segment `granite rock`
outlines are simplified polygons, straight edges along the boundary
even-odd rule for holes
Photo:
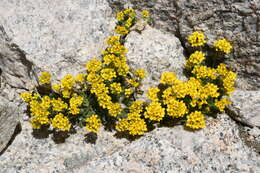
[[[42,71],[49,71],[58,79],[69,73],[75,74],[84,70],[86,61],[94,57],[97,57],[104,48],[105,44],[103,44],[105,38],[110,35],[114,25],[112,11],[108,4],[105,0],[69,0],[65,2],[48,0],[41,1],[27,0],[12,1],[6,0],[0,1],[0,22],[5,28],[7,35],[9,36],[13,43],[17,44],[24,52],[29,60],[35,64],[37,68],[36,73],[38,74]]]
[[[27,59],[23,51],[16,45],[11,42],[8,36],[5,31],[4,27],[0,24],[0,93],[2,93],[7,84],[8,85],[13,88],[16,88],[25,89],[29,87],[28,85],[30,82],[31,78],[31,74],[33,67],[33,63]]]
[[[150,87],[155,87],[159,84],[161,73],[170,71],[175,73],[179,79],[184,80],[187,78],[183,75],[183,71],[185,63],[185,58],[183,54],[183,49],[179,40],[174,35],[160,31],[157,29],[153,28],[148,25],[146,25],[144,30],[140,33],[136,31],[132,31],[126,38],[126,42],[125,45],[128,50],[127,57],[128,63],[131,68],[135,69],[139,69],[141,68],[145,70],[147,75],[143,81],[141,89],[146,92]]]
[[[15,131],[16,127],[17,126],[19,121],[17,108],[16,105],[10,102],[5,98],[1,96],[0,97],[0,156],[8,146],[8,144]]]
[[[185,130],[182,126],[176,126],[172,128],[165,127],[159,128],[146,134],[141,138],[124,147],[111,155],[106,155],[102,157],[94,159],[91,161],[74,170],[74,172],[90,172],[93,170],[98,173],[104,172],[111,173],[115,172],[120,173],[134,173],[167,172],[206,172],[210,173],[217,172],[259,172],[260,170],[259,154],[254,152],[240,140],[238,126],[225,114],[220,114],[217,119],[208,118],[207,123],[207,128],[193,132]]]
[[[260,91],[250,91],[238,90],[233,93],[231,98],[232,104],[229,108],[235,112],[235,114],[242,116],[244,120],[248,122],[254,126],[259,127],[260,127]]]
[[[224,37],[225,37],[232,42],[235,51],[230,55],[226,61],[239,75],[240,81],[237,85],[241,88],[250,89],[260,89],[260,36],[259,38],[260,32],[259,28],[260,26],[260,2],[257,0],[245,0],[241,1],[233,0],[202,0],[198,1],[194,0],[133,0],[108,0],[109,4],[114,10],[123,8],[124,7],[132,7],[141,10],[149,10],[152,16],[156,28],[174,33],[181,41],[184,48],[188,48],[186,43],[186,39],[189,34],[195,30],[202,30],[207,36],[209,46],[212,46],[213,40]],[[190,51],[189,48],[184,50]]]
[[[240,129],[241,139],[248,145],[252,147],[258,152],[260,152],[260,91],[250,91],[238,90],[233,93],[233,94],[231,98],[232,104],[228,107],[227,111],[232,118],[244,126],[240,126],[239,131]]]

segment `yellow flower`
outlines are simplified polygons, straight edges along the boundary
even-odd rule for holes
[[[85,127],[87,131],[92,132],[96,132],[94,133],[98,132],[102,124],[101,125],[101,121],[99,117],[97,116],[99,115],[94,114],[84,120],[86,121],[86,127]]]
[[[159,92],[161,91],[157,88],[149,88],[148,90],[148,94],[147,92],[148,99],[149,99],[153,101],[159,101],[158,95],[157,97],[158,92]]]
[[[199,64],[203,61],[205,60],[205,54],[203,52],[199,51],[195,51],[194,53],[190,55],[189,59],[187,60],[186,67],[190,68],[195,65]]]
[[[55,116],[52,120],[52,122],[51,120],[53,128],[57,128],[63,131],[67,131],[70,130],[71,126],[71,123],[70,123],[68,118],[61,113],[60,113],[56,115]]]
[[[141,84],[138,82],[134,79],[127,79],[127,81],[132,87],[136,88]]]
[[[102,66],[102,65],[101,61],[100,61],[96,59],[94,59],[90,60],[86,65],[86,68],[88,72],[96,72],[100,70],[101,70]]]
[[[162,120],[165,114],[165,112],[164,108],[162,108],[160,103],[156,102],[154,102],[150,103],[146,108],[146,111],[144,115],[145,117],[146,118],[151,120],[158,121]]]
[[[143,69],[137,69],[136,71],[135,69],[134,75],[139,78],[142,79],[144,79],[146,75],[145,70]]]
[[[122,35],[125,35],[129,33],[129,30],[124,26],[117,26],[115,30],[115,33]]]
[[[226,66],[226,65],[221,63],[221,64],[218,65],[217,69],[217,73],[222,76],[226,76],[228,72],[228,70]]]
[[[121,84],[119,83],[113,83],[109,86],[112,87],[110,89],[113,94],[120,94],[122,91]]]
[[[94,72],[90,72],[92,73],[89,73],[87,77],[87,81],[92,84],[97,84],[103,82],[103,81],[102,77]]]
[[[85,80],[86,74],[81,73],[77,74],[77,76],[75,77],[75,81],[79,83],[83,83]]]
[[[52,107],[53,111],[59,111],[57,112],[62,111],[63,111],[63,110],[68,108],[67,102],[66,104],[64,101],[63,102],[61,98],[57,98],[59,99],[52,99]]]
[[[220,100],[216,100],[215,102],[215,106],[222,112],[224,111],[226,105],[230,104],[231,102],[226,98],[224,98]]]
[[[116,43],[119,43],[120,37],[118,36],[110,36],[106,41],[106,42],[108,45],[112,45]]]
[[[115,73],[114,69],[110,68],[105,68],[101,70],[101,77],[105,80],[112,81],[112,79],[116,77],[116,71]]]
[[[124,13],[125,12],[121,11],[116,14],[116,18],[118,21],[122,21],[124,18]]]
[[[174,99],[172,99],[168,101],[167,106],[167,111],[168,115],[174,118],[176,118],[183,117],[187,112],[188,114],[188,110],[184,102],[182,101],[178,101]]]
[[[32,99],[32,94],[28,92],[23,92],[21,93],[20,94],[20,98],[21,98],[27,103],[29,103]]]
[[[235,92],[235,86],[234,88],[236,78],[236,74],[234,72],[230,71],[229,71],[223,79],[223,85],[228,95],[230,95],[234,90]]]
[[[187,117],[186,126],[191,128],[194,129],[204,128],[206,125],[205,121],[204,116],[201,112],[197,111],[190,113]]]
[[[63,79],[61,81],[61,87],[68,90],[72,89],[75,83],[75,81],[72,75],[70,74],[66,74],[68,75],[65,75]]]
[[[149,16],[149,11],[145,10],[144,10],[140,13],[142,13],[144,18],[148,18]]]
[[[74,98],[73,96],[70,100],[70,106],[69,110],[71,110],[68,112],[72,114],[75,115],[80,113],[80,109],[78,108],[83,102],[83,97],[81,96],[75,96]]]
[[[108,106],[107,107],[109,114],[114,117],[118,116],[121,112],[122,111],[121,104],[120,103],[116,103],[110,102],[112,103]]]
[[[174,85],[172,84],[176,83],[177,79],[176,75],[172,72],[164,72],[161,76],[160,83],[163,84]]]
[[[192,71],[193,74],[196,75],[197,78],[199,79],[208,78],[213,79],[213,80],[217,78],[217,76],[216,69],[210,68],[211,67],[197,65],[197,67],[196,65]]]
[[[130,28],[131,27],[133,23],[133,19],[132,18],[128,18],[125,23],[125,27]]]
[[[227,54],[228,54],[230,53],[232,49],[232,45],[225,39],[220,39],[222,40],[218,40],[214,42],[214,46],[216,50],[217,51],[221,51]]]
[[[52,90],[57,93],[59,93],[61,88],[61,84],[53,84],[52,86]]]
[[[72,90],[64,89],[62,92],[63,97],[65,98],[69,98],[72,92],[70,91]]]
[[[132,17],[134,17],[136,14],[135,10],[131,8],[128,8],[124,10],[124,14],[127,15],[128,15]]]
[[[211,97],[215,98],[219,96],[218,90],[219,90],[218,86],[211,83],[209,83],[204,86],[200,88],[199,94],[199,98],[202,99],[208,99],[206,98]]]
[[[197,32],[194,32],[188,37],[188,41],[191,45],[193,47],[197,47],[202,46],[206,43],[204,34],[201,32],[195,31]]]
[[[125,89],[125,96],[128,97],[133,93],[133,89],[132,91],[129,87],[128,89]]]
[[[130,113],[137,113],[138,114],[142,112],[143,110],[143,106],[144,102],[142,101],[134,101],[129,108]]]
[[[40,74],[39,79],[40,84],[50,84],[51,76],[52,75],[48,72],[41,72],[41,76]]]

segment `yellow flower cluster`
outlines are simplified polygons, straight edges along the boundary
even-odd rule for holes
[[[143,106],[144,102],[142,101],[134,101],[129,108],[129,112],[130,111],[127,116],[127,118],[121,119],[119,119],[118,124],[117,122],[116,129],[119,131],[129,131],[127,132],[131,135],[143,135],[147,130],[147,126],[144,119],[141,118],[141,114],[143,110]]]
[[[40,74],[39,79],[40,84],[50,84],[51,76],[52,75],[48,72],[41,72],[41,76]]]
[[[179,101],[174,99],[170,99],[167,103],[167,114],[172,117],[175,118],[183,117],[184,115],[188,113],[188,110],[184,102],[183,101]]]
[[[111,45],[113,45],[119,43],[120,37],[121,36],[112,36],[108,37],[108,39],[106,40],[106,44]]]
[[[52,125],[53,127],[63,131],[67,131],[70,130],[71,126],[71,124],[68,118],[61,113],[57,114],[52,120]]]
[[[157,88],[149,88],[148,91],[147,96],[148,94],[148,99],[152,100],[153,101],[159,101],[159,99],[157,95],[160,90]]]
[[[110,68],[105,68],[101,70],[101,76],[104,80],[111,81],[112,81],[112,79],[116,77],[116,71],[115,73],[114,69]]]
[[[217,51],[221,51],[227,54],[228,54],[230,53],[232,49],[232,45],[225,39],[220,39],[222,40],[218,40],[214,42],[214,46],[216,50]]]
[[[87,131],[92,132],[96,132],[94,133],[98,132],[102,124],[101,125],[101,121],[99,117],[97,116],[99,115],[94,114],[84,120],[86,121],[86,127],[85,127]]]
[[[133,102],[132,103],[130,107],[129,106],[129,111],[132,113],[140,114],[143,110],[143,106],[144,102],[142,101],[135,101]]]
[[[120,83],[118,83],[114,82],[116,83],[112,83],[110,86],[111,93],[116,94],[120,94],[122,92],[122,88]]]
[[[83,83],[85,80],[86,74],[81,73],[77,74],[77,76],[75,77],[75,81],[79,83]]]
[[[91,59],[86,65],[86,70],[89,72],[97,72],[101,70],[102,66],[102,62],[99,60],[95,59]]]
[[[58,112],[63,111],[63,110],[68,108],[67,102],[66,104],[61,98],[55,99],[56,98],[52,99],[52,107],[53,111],[57,111]]]
[[[32,98],[32,94],[28,92],[22,92],[20,95],[20,97],[25,101],[23,102],[29,103],[30,102]]]
[[[137,69],[137,71],[136,69],[134,73],[136,77],[140,79],[144,79],[146,76],[145,70],[143,69]]]
[[[225,89],[227,94],[229,95],[233,92],[235,91],[235,87],[234,86],[236,78],[236,74],[234,72],[230,71],[223,77],[223,85]]]
[[[115,30],[115,33],[122,35],[125,35],[129,33],[129,30],[124,26],[117,26]]]
[[[146,108],[146,112],[144,114],[145,118],[155,121],[161,121],[163,118],[165,114],[165,110],[161,105],[159,102],[151,102]]]
[[[100,59],[92,59],[86,65],[87,74],[80,73],[74,77],[70,74],[65,75],[63,79],[59,83],[51,84],[51,75],[47,72],[42,72],[39,78],[40,84],[50,84],[43,87],[49,87],[50,92],[49,96],[40,95],[36,93],[23,92],[19,96],[29,105],[32,127],[38,129],[44,126],[50,125],[55,128],[65,131],[69,131],[73,123],[86,124],[86,130],[92,132],[98,132],[102,124],[101,119],[107,116],[116,120],[115,128],[119,131],[128,133],[131,135],[142,135],[149,130],[147,125],[159,122],[168,118],[174,118],[177,120],[186,120],[186,126],[193,129],[199,129],[205,127],[205,122],[204,113],[214,113],[217,107],[222,112],[226,105],[230,103],[226,96],[234,91],[234,83],[236,78],[236,74],[228,69],[224,64],[220,64],[216,69],[206,66],[205,55],[202,51],[196,51],[190,55],[186,62],[187,72],[193,76],[186,81],[179,80],[174,72],[165,72],[161,75],[159,87],[148,88],[147,96],[150,102],[139,101],[135,99],[141,87],[142,81],[146,75],[143,69],[134,70],[129,68],[126,57],[127,50],[124,45],[126,36],[130,31],[132,27],[142,15],[145,20],[149,21],[149,12],[145,10],[138,14],[133,9],[129,8],[117,13],[116,17],[118,21],[114,30],[118,35],[108,37],[105,42],[109,46],[102,53]],[[206,43],[204,34],[201,32],[195,32],[187,38],[192,47],[197,47],[202,46]],[[227,40],[218,40],[214,44],[217,51],[222,51],[226,53],[230,53],[232,46]],[[87,118],[85,116],[88,111],[94,111],[92,115]],[[70,122],[70,115],[77,120]],[[101,109],[102,115],[97,115],[98,109]]]
[[[230,104],[230,101],[226,98],[224,98],[220,100],[216,100],[215,102],[215,106],[222,112],[224,111],[226,105]]]
[[[164,72],[161,76],[160,83],[163,84],[172,85],[177,82],[178,82],[176,75],[172,72]]]
[[[50,115],[49,109],[51,105],[51,99],[47,96],[42,97],[44,98],[40,98],[38,94],[33,94],[33,96],[31,98],[29,103],[30,107],[30,115],[32,116],[31,121],[32,127],[35,129],[40,129],[42,125],[46,125],[49,124],[49,120],[48,116]]]
[[[200,79],[206,78],[215,79],[217,78],[217,74],[215,69],[205,66],[203,66],[197,65],[197,67],[196,65],[192,71],[193,74],[196,75],[197,78]]]
[[[197,47],[202,46],[206,43],[204,34],[201,32],[195,31],[197,32],[194,32],[188,37],[188,41],[191,45],[193,47]]]
[[[72,97],[69,102],[70,104],[69,112],[74,115],[78,114],[80,113],[80,109],[79,107],[83,102],[83,97],[81,96],[74,96],[76,97]]]
[[[227,65],[221,64],[217,67],[217,72],[222,80],[223,82],[223,86],[227,94],[228,95],[229,95],[233,92],[235,91],[235,86],[234,88],[236,77],[237,77],[235,73],[231,71],[228,70],[226,66]]]
[[[123,131],[128,131],[129,134],[134,136],[137,135],[143,135],[147,130],[147,126],[144,120],[145,119],[140,118],[140,115],[136,114],[128,116],[128,118],[120,119],[119,119],[117,124],[116,127],[117,130],[122,132]]]
[[[190,68],[194,66],[195,65],[201,64],[205,59],[205,54],[203,52],[199,51],[195,51],[195,52],[191,54],[189,58],[186,62],[186,67]]]
[[[64,76],[64,77],[61,81],[60,85],[62,92],[63,97],[65,98],[69,98],[71,96],[73,87],[74,87],[75,81],[75,80],[71,74],[68,74]]]
[[[197,111],[193,112],[188,115],[187,116],[187,120],[185,125],[188,127],[192,128],[193,129],[197,129],[204,128],[206,125],[204,116],[200,111]]]

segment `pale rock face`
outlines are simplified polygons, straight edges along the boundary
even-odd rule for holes
[[[128,50],[127,57],[128,62],[130,67],[134,69],[145,69],[147,76],[143,81],[143,85],[141,89],[147,92],[148,88],[155,87],[160,83],[160,77],[163,72],[174,72],[179,79],[184,80],[187,78],[183,75],[183,71],[185,63],[185,58],[183,54],[183,49],[180,42],[174,35],[160,31],[157,29],[153,28],[148,25],[147,24],[145,28],[141,33],[133,31],[126,37],[126,41],[125,45]]]
[[[133,142],[127,146],[110,155],[106,155],[100,158],[95,159],[82,166],[74,171],[82,173],[87,172],[91,172],[91,170],[95,170],[95,172],[106,172],[111,173],[116,172],[120,173],[131,172],[139,173],[162,172],[207,172],[211,173],[218,172],[259,172],[260,170],[259,159],[258,154],[253,152],[240,140],[238,126],[225,114],[220,114],[218,119],[208,118],[207,123],[207,128],[195,132],[187,131],[181,126],[177,126],[172,128],[162,127],[146,134],[141,138]]]
[[[25,0],[15,1],[3,0],[0,4],[0,23],[5,27],[7,34],[12,40],[12,42],[17,44],[26,54],[27,58],[40,68],[36,73],[43,71],[50,71],[58,78],[63,77],[65,74],[70,73],[75,74],[80,71],[84,71],[86,61],[92,58],[99,56],[101,51],[105,46],[103,43],[106,37],[111,34],[115,24],[112,21],[112,11],[105,0],[69,0],[65,2],[61,1],[54,1],[50,0],[40,1]]]
[[[249,127],[243,127],[243,126],[240,128],[242,136],[242,138],[248,145],[253,147],[257,152],[260,152],[260,91],[252,91],[238,90],[233,93],[233,94],[231,98],[232,104],[228,108],[234,113],[233,118],[238,118],[237,120],[242,123],[245,122],[251,126]]]
[[[238,115],[239,114],[246,120],[255,126],[256,126],[260,127],[260,91],[250,91],[236,90],[232,95],[231,99],[232,103],[232,108],[233,108],[235,112],[236,110]]]
[[[11,138],[14,133],[16,127],[19,121],[17,107],[18,106],[10,102],[5,98],[0,95],[0,154],[7,146],[7,145]]]

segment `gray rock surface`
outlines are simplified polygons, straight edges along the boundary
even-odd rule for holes
[[[11,103],[5,98],[1,96],[0,97],[0,155],[4,151],[12,137],[14,133],[16,127],[19,121],[17,108],[15,107],[17,106],[12,103]]]
[[[260,91],[250,91],[238,90],[233,93],[233,94],[231,98],[232,104],[228,108],[231,117],[244,125],[246,125],[239,128],[241,137],[245,142],[248,145],[253,147],[256,151],[260,153]]]
[[[118,139],[113,137],[113,133],[103,130],[99,133],[95,144],[87,143],[84,140],[87,133],[84,129],[77,129],[77,134],[72,135],[68,138],[67,138],[65,143],[57,144],[52,139],[53,135],[51,134],[44,138],[40,139],[40,136],[36,138],[32,135],[32,129],[30,123],[26,121],[22,121],[22,132],[17,136],[12,144],[5,152],[0,158],[0,173],[8,173],[6,172],[15,173],[15,172],[20,173],[20,172],[29,173],[66,172],[64,171],[70,172],[75,168],[77,168],[81,165],[86,163],[95,158],[112,153],[125,146],[129,143],[126,139]]]
[[[15,1],[1,0],[0,5],[0,23],[5,27],[7,35],[12,39],[12,42],[16,44],[26,53],[26,57],[36,65],[40,69],[35,72],[38,73],[41,71],[50,71],[59,78],[68,73],[76,74],[75,73],[84,69],[86,61],[99,55],[101,50],[103,50],[105,45],[103,43],[105,38],[110,35],[114,25],[112,11],[108,4],[105,0],[67,0],[67,2],[47,0],[43,1],[25,0]]]
[[[19,100],[17,92],[18,89],[24,89],[28,88],[30,81],[31,77],[31,73],[33,64],[28,60],[20,49],[17,45],[11,43],[10,40],[6,34],[4,29],[0,24],[0,153],[2,153],[8,145],[14,133],[19,121],[18,115],[19,109],[17,106],[19,105]]]
[[[98,173],[104,172],[111,173],[117,172],[118,173],[134,173],[167,172],[205,172],[209,173],[220,172],[260,172],[260,158],[258,154],[253,152],[240,140],[238,126],[225,114],[220,114],[217,119],[209,118],[207,122],[207,128],[200,131],[192,132],[184,130],[182,126],[178,126],[171,128],[163,127],[148,133],[141,138],[133,142],[127,146],[110,155],[106,155],[100,158],[93,159],[92,161],[86,163],[79,168],[74,170],[74,172],[90,172],[93,170]]]
[[[24,89],[28,88],[27,86],[30,80],[31,73],[33,66],[32,62],[29,61],[26,57],[23,51],[16,45],[10,42],[10,40],[4,29],[2,25],[0,25],[0,93],[3,91],[7,84],[13,88],[17,88]]]
[[[231,98],[232,104],[229,108],[233,110],[236,114],[241,116],[247,121],[251,124],[255,126],[260,127],[260,90],[258,91],[248,91],[238,90],[233,93]]]
[[[213,40],[217,38],[224,37],[228,38],[234,46],[234,50],[235,50],[226,62],[238,73],[241,81],[238,86],[241,88],[256,89],[260,88],[260,29],[260,4],[259,0],[245,0],[241,1],[233,0],[199,0],[201,1],[193,0],[144,0],[108,0],[111,7],[115,10],[124,6],[131,6],[136,9],[144,10],[145,9],[150,11],[156,28],[174,33],[182,42],[183,46],[185,46],[187,36],[194,30],[203,30],[208,37],[208,39],[211,46]]]
[[[183,75],[183,71],[185,63],[185,58],[183,54],[183,49],[180,42],[174,35],[160,31],[147,25],[141,33],[133,31],[126,37],[126,41],[125,45],[128,50],[127,57],[128,62],[130,67],[134,69],[138,69],[142,68],[146,71],[147,77],[143,81],[143,85],[141,89],[146,92],[148,88],[155,87],[159,84],[161,74],[164,72],[170,71],[175,73],[179,79],[186,80],[185,76]]]

